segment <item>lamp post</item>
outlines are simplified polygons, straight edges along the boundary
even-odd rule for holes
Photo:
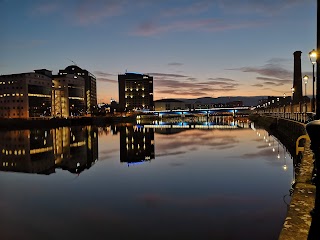
[[[291,88],[292,94],[292,102],[294,100],[293,97],[294,99],[295,88],[293,87]]]
[[[307,96],[307,87],[308,79],[309,79],[308,75],[305,75],[303,78],[305,86],[305,96]]]
[[[315,112],[315,66],[317,57],[317,53],[315,49],[314,49],[310,52],[309,53],[309,57],[312,64],[313,70],[313,88],[312,105],[312,112]]]

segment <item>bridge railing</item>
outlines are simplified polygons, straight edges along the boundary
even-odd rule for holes
[[[291,104],[291,103],[287,105],[277,106],[270,106],[262,108],[257,108],[256,111],[258,114],[263,115],[271,116],[279,118],[290,119],[296,121],[303,122],[301,123],[306,123],[311,121],[314,120],[315,113],[313,112],[312,111],[310,102],[303,102],[305,103]]]

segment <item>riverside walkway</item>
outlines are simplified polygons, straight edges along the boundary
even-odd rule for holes
[[[279,240],[296,240],[313,239],[309,237],[309,232],[312,220],[312,217],[310,213],[313,210],[315,202],[316,186],[312,184],[313,160],[313,153],[310,149],[310,140],[306,140],[305,147],[298,175],[297,176],[295,184],[294,189],[289,208],[282,230],[279,237]]]

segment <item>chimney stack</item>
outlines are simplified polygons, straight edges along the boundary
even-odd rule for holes
[[[294,103],[298,103],[303,101],[302,90],[302,82],[301,63],[301,51],[296,51],[293,53],[294,57],[294,65],[293,84],[294,91],[293,96],[293,101]]]

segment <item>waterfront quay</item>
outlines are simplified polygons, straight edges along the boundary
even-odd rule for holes
[[[111,124],[127,122],[135,122],[136,118],[135,116],[127,116],[102,116],[82,117],[78,117],[56,118],[34,118],[22,119],[14,118],[10,119],[8,118],[4,118],[0,119],[0,129],[4,130],[17,129],[43,128],[52,128],[68,126],[76,126],[83,125],[81,126],[89,125],[104,126],[107,124]]]
[[[278,132],[275,134],[279,134],[279,139],[290,148],[292,149],[292,155],[301,156],[301,162],[295,166],[295,180],[291,193],[290,191],[291,201],[288,207],[288,211],[283,226],[282,230],[279,236],[279,240],[315,239],[319,239],[318,232],[314,230],[315,226],[315,219],[312,218],[312,213],[315,207],[316,191],[316,187],[314,183],[314,155],[310,147],[310,141],[309,137],[303,138],[298,143],[296,142],[299,137],[307,134],[305,128],[306,124],[297,121],[270,116],[263,115],[254,120],[267,128],[272,132]],[[297,147],[304,150],[300,152],[297,151]]]

